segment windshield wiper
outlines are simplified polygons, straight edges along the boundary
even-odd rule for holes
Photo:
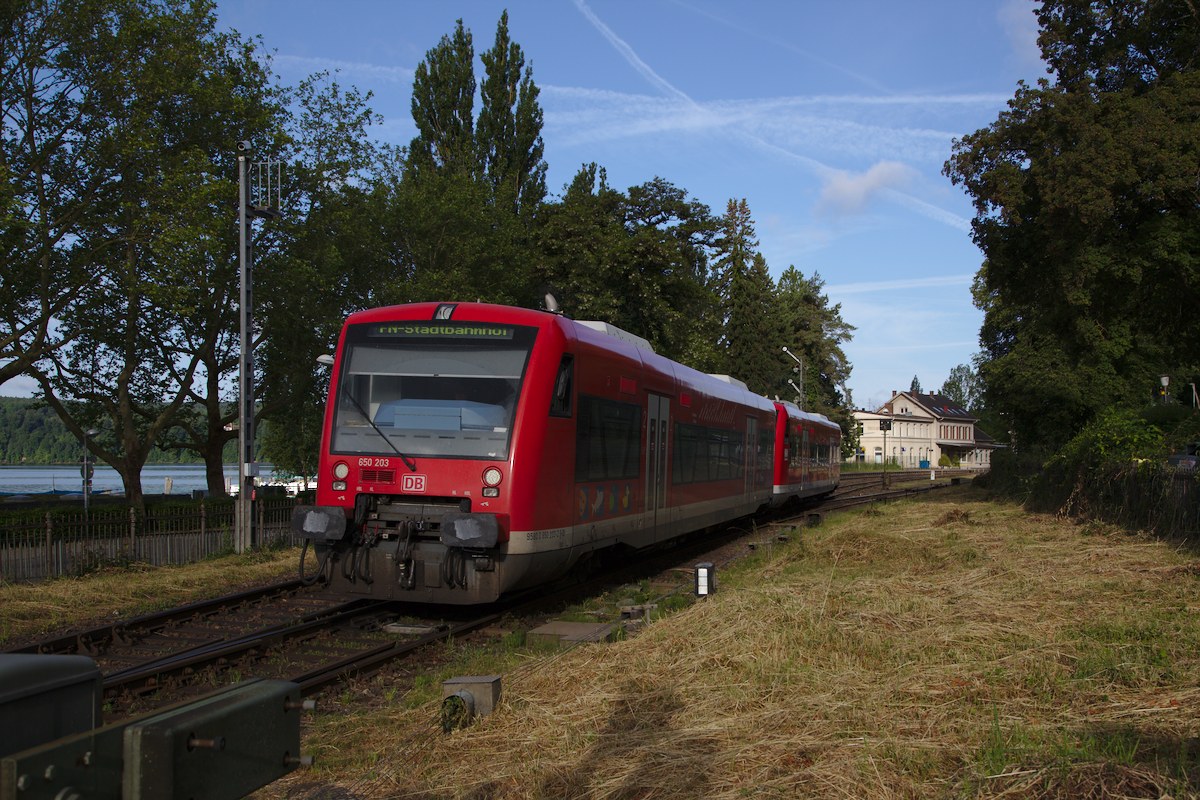
[[[411,472],[416,472],[417,468],[416,464],[406,455],[398,449],[395,445],[380,428],[376,425],[367,412],[349,391],[343,384],[342,393],[354,406],[372,428],[402,460],[405,465],[409,468]]]

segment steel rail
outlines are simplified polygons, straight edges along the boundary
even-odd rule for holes
[[[229,608],[245,607],[302,590],[305,586],[298,578],[287,581],[230,594],[132,618],[3,651],[12,654],[73,654],[98,655],[113,642],[129,644],[141,636],[196,618],[210,616]]]
[[[391,605],[386,601],[372,601],[359,599],[313,615],[311,619],[295,624],[286,624],[225,641],[204,645],[182,654],[178,653],[103,676],[103,689],[106,697],[124,693],[140,693],[139,689],[149,692],[156,690],[170,677],[180,674],[193,674],[211,666],[221,666],[259,652],[263,654],[280,644],[296,639],[309,638],[324,629],[335,628],[367,615],[377,613],[383,607]]]

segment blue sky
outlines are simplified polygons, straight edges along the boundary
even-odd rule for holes
[[[510,35],[523,49],[541,93],[549,190],[557,195],[582,164],[593,161],[606,168],[610,184],[622,190],[660,176],[721,213],[731,197],[748,200],[761,247],[775,278],[791,264],[807,275],[819,272],[846,322],[858,328],[845,350],[854,370],[848,383],[856,407],[875,407],[918,376],[926,392],[939,388],[953,366],[968,362],[977,349],[981,313],[971,304],[970,283],[982,257],[969,238],[970,200],[940,174],[954,139],[993,122],[1020,81],[1045,75],[1037,53],[1033,0],[789,1],[635,0],[463,0],[459,2],[355,0],[218,0],[220,25],[262,38],[282,82],[292,84],[316,70],[337,70],[339,82],[374,92],[372,105],[385,119],[375,138],[402,144],[411,140],[410,90],[415,67],[460,17],[473,35],[477,54],[491,46],[500,13],[508,8]]]

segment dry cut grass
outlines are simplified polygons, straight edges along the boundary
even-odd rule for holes
[[[241,556],[231,555],[181,567],[151,567],[143,565],[107,569],[77,578],[66,578],[36,583],[9,584],[0,582],[0,649],[20,641],[47,635],[60,630],[75,630],[215,596],[292,577],[296,574],[299,550],[291,548]]]
[[[268,789],[263,796],[464,798],[835,797],[879,798],[947,796],[1070,797],[1185,797],[1197,787],[1198,681],[1200,677],[1197,564],[1191,555],[1148,539],[1036,517],[964,490],[951,499],[892,506],[880,514],[848,515],[722,573],[719,593],[617,645],[590,645],[531,663],[505,676],[503,703],[497,713],[463,732],[435,733],[436,704],[408,710],[401,701],[320,721],[306,744],[326,766]],[[326,787],[313,793],[314,777]]]
[[[437,701],[412,708],[400,692],[377,700],[373,706],[317,716],[305,746],[318,757],[317,771],[294,775],[260,792],[261,798],[654,798],[1185,797],[1200,788],[1197,738],[1200,733],[1200,564],[1194,555],[1150,539],[1025,513],[965,487],[924,502],[896,504],[876,513],[847,513],[721,571],[719,592],[615,644],[588,644],[557,655],[534,655],[504,676],[502,703],[495,713],[466,729],[443,735],[437,727]]]

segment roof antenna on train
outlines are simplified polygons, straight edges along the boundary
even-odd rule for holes
[[[545,310],[554,314],[561,314],[561,309],[557,300],[553,293],[547,291],[544,295],[544,302]]]

